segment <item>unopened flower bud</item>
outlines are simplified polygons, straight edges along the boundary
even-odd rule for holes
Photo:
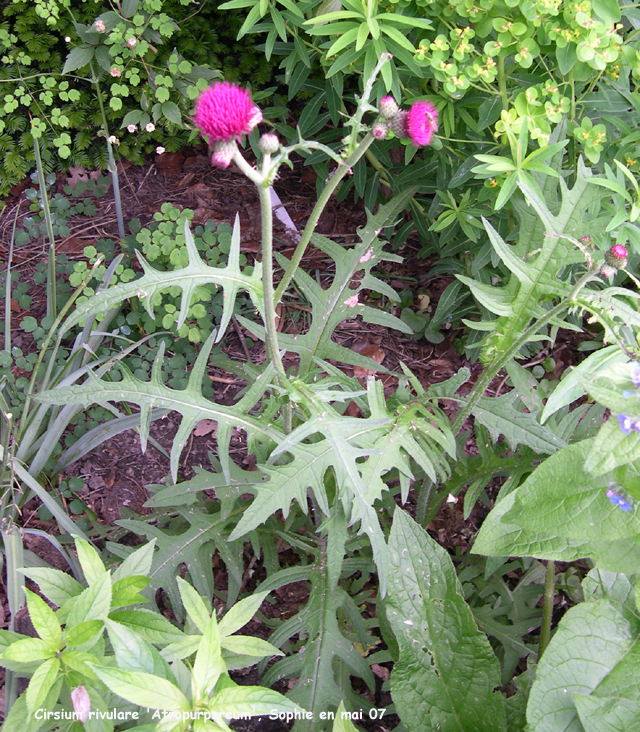
[[[608,279],[612,277],[617,273],[617,269],[606,264],[603,264],[600,268],[600,275]]]
[[[406,128],[407,111],[399,111],[389,122],[389,126],[396,136],[400,138],[404,138],[409,137]]]
[[[585,235],[579,238],[579,242],[586,246],[588,246],[592,244],[592,239],[590,235]]]
[[[237,150],[237,146],[234,140],[229,141],[217,141],[214,147],[214,151],[212,155],[211,162],[214,167],[225,169],[229,166]]]
[[[128,48],[132,49],[136,47],[137,43],[137,39],[135,37],[131,37],[127,39],[126,44]]]
[[[399,108],[395,100],[392,96],[387,96],[382,98],[379,102],[379,111],[381,116],[386,119],[390,120],[398,114]]]
[[[271,133],[265,133],[260,137],[259,142],[259,148],[262,153],[267,154],[273,154],[277,152],[280,148],[280,144],[278,138],[275,134]]]
[[[374,138],[378,140],[385,140],[389,133],[389,124],[383,119],[379,119],[373,123],[371,129],[371,133]]]
[[[606,264],[616,269],[620,269],[626,267],[628,253],[626,248],[622,245],[616,244],[607,251],[604,256]]]
[[[113,77],[117,78],[121,76],[121,70],[117,67],[112,67],[110,71],[110,75]]]
[[[106,31],[106,27],[104,22],[102,19],[98,19],[93,23],[94,27],[97,32],[102,33]]]
[[[85,723],[89,718],[91,706],[91,701],[88,693],[83,685],[80,685],[71,692],[71,698],[74,712],[80,722]]]

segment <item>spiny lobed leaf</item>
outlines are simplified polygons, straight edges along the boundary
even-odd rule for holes
[[[140,429],[142,449],[146,449],[152,408],[159,407],[178,411],[183,417],[173,442],[171,453],[171,475],[176,482],[180,455],[188,437],[195,426],[202,419],[214,420],[218,426],[216,435],[220,460],[226,477],[230,474],[230,458],[228,452],[232,428],[237,427],[246,430],[250,443],[253,439],[278,444],[282,438],[278,430],[247,414],[262,395],[272,374],[272,370],[269,366],[239,402],[231,406],[222,406],[204,397],[202,393],[202,382],[215,334],[212,334],[204,345],[194,365],[186,389],[174,390],[162,383],[162,367],[165,345],[161,344],[153,364],[150,381],[142,381],[135,376],[121,363],[122,379],[116,382],[99,379],[89,371],[89,379],[82,384],[43,392],[36,397],[39,401],[56,404],[60,403],[88,405],[93,403],[130,402],[140,406]]]
[[[313,712],[317,721],[322,711],[338,706],[348,692],[339,681],[342,674],[336,661],[341,661],[345,666],[346,673],[364,679],[371,690],[375,685],[373,675],[366,660],[355,649],[352,641],[345,637],[341,631],[336,613],[341,609],[353,620],[362,622],[362,618],[352,599],[337,583],[339,571],[331,579],[330,558],[321,552],[312,566],[304,567],[305,577],[310,582],[310,594],[308,602],[297,614],[280,625],[270,637],[270,643],[280,647],[294,635],[305,631],[307,639],[302,649],[295,654],[277,661],[263,677],[262,682],[267,687],[282,678],[298,677],[298,682],[288,697],[303,707]],[[258,588],[263,591],[274,589],[293,581],[287,568],[278,573]],[[297,721],[294,732],[310,732],[316,728],[312,721]],[[342,555],[337,562],[341,567],[343,559]]]
[[[314,358],[330,359],[375,370],[384,370],[374,361],[339,345],[331,340],[332,333],[341,322],[361,316],[365,322],[375,323],[407,333],[413,332],[405,323],[390,314],[358,302],[359,293],[367,289],[380,293],[393,300],[399,299],[394,290],[371,273],[372,268],[381,261],[401,261],[400,257],[382,252],[383,243],[377,237],[385,222],[402,210],[406,201],[415,193],[415,189],[409,189],[379,209],[375,216],[369,215],[366,226],[357,231],[362,241],[350,250],[324,237],[314,234],[311,240],[316,247],[331,257],[335,262],[336,271],[331,285],[326,291],[310,276],[299,268],[295,276],[295,282],[312,306],[311,320],[307,333],[296,335],[278,333],[278,343],[282,349],[300,354],[300,375],[304,376],[311,368]],[[243,325],[254,335],[264,340],[265,336],[264,328],[245,319],[239,318]],[[356,277],[360,279],[356,290],[350,287]],[[286,258],[279,256],[279,261],[284,267],[289,263]]]
[[[240,250],[240,228],[238,215],[236,217],[228,259],[226,267],[216,268],[208,266],[201,258],[194,241],[187,222],[185,222],[185,240],[190,262],[186,267],[168,272],[163,272],[155,269],[136,251],[137,256],[145,274],[140,278],[102,291],[75,309],[62,326],[61,333],[65,332],[85,319],[88,315],[106,311],[131,297],[138,297],[143,300],[150,317],[154,318],[154,299],[163,291],[175,286],[181,288],[182,294],[177,326],[180,327],[186,320],[193,293],[200,286],[211,283],[221,286],[224,291],[223,312],[218,330],[217,340],[222,339],[232,315],[236,296],[241,289],[248,292],[255,307],[260,310],[263,297],[261,275],[261,263],[255,263],[252,275],[247,275],[242,272],[239,264]]]
[[[584,256],[575,245],[558,235],[580,238],[585,232],[585,215],[590,205],[603,196],[596,187],[589,184],[592,173],[580,159],[575,184],[570,190],[562,178],[558,179],[561,193],[558,213],[554,216],[535,190],[524,184],[519,184],[526,199],[535,211],[542,226],[537,231],[537,239],[532,241],[531,220],[525,224],[521,207],[520,240],[515,246],[508,245],[487,220],[483,222],[495,251],[512,274],[507,286],[499,288],[459,275],[459,279],[469,286],[479,302],[498,316],[493,332],[487,337],[482,358],[487,364],[496,355],[505,351],[522,332],[533,318],[541,317],[546,311],[540,304],[550,299],[566,297],[570,291],[570,283],[559,278],[559,273],[568,265],[584,262]]]
[[[116,523],[139,536],[145,537],[147,541],[155,539],[157,549],[153,556],[151,570],[146,574],[152,581],[143,593],[153,599],[157,590],[162,587],[168,595],[176,618],[181,621],[184,615],[177,580],[182,564],[186,565],[194,586],[201,595],[210,599],[213,595],[213,575],[211,555],[218,550],[229,572],[230,586],[234,582],[238,588],[242,580],[241,544],[229,541],[229,518],[218,513],[208,514],[197,505],[186,509],[179,509],[178,513],[188,524],[188,528],[180,533],[172,533],[163,530],[147,522],[135,520],[121,520]]]
[[[415,460],[434,480],[448,477],[448,467],[442,455],[443,450],[455,457],[455,442],[445,416],[435,407],[416,401],[399,407],[396,413],[391,413],[386,406],[381,382],[369,378],[367,394],[370,417],[362,419],[344,417],[317,394],[322,385],[315,385],[316,389],[296,380],[295,387],[305,411],[309,413],[309,419],[280,442],[267,466],[259,466],[269,479],[267,483],[261,485],[251,506],[247,509],[230,538],[236,539],[257,527],[278,509],[286,515],[294,498],[306,512],[307,489],[311,487],[322,511],[329,516],[330,510],[324,478],[330,468],[334,470],[340,502],[350,525],[360,521],[361,531],[369,536],[380,575],[381,593],[386,593],[388,565],[386,559],[386,545],[373,504],[386,488],[383,477],[393,469],[398,469],[405,501],[412,476],[409,459]],[[285,451],[294,457],[290,464],[273,466],[274,459]]]

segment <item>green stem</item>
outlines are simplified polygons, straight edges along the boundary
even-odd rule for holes
[[[9,249],[8,255],[7,268],[5,287],[5,322],[4,345],[4,350],[11,352],[11,267],[13,256],[15,237],[15,232],[20,208],[18,205],[14,219]]]
[[[391,185],[385,168],[374,153],[369,149],[365,152],[365,156],[372,166],[380,176],[379,181],[391,191]]]
[[[286,388],[287,380],[286,374],[279,351],[276,323],[276,307],[274,295],[273,276],[273,209],[268,184],[264,176],[247,163],[238,149],[233,157],[234,161],[245,175],[256,184],[259,195],[261,214],[262,241],[261,245],[262,255],[262,274],[264,305],[264,318],[267,349],[275,370],[278,384],[282,389]],[[283,431],[287,434],[291,432],[292,426],[292,410],[291,403],[287,402],[283,407]]]
[[[292,258],[275,292],[275,305],[279,303],[286,289],[292,280],[297,270],[321,215],[334,192],[348,171],[366,152],[375,139],[368,132],[352,154],[344,161],[344,165],[335,170],[319,197],[306,225]]]
[[[500,94],[502,101],[502,107],[503,111],[507,111],[509,106],[505,72],[504,57],[498,55],[498,85]]]
[[[542,614],[542,621],[538,653],[538,663],[549,643],[550,638],[555,589],[555,562],[552,560],[548,560],[545,580],[543,605]]]
[[[54,318],[57,310],[56,301],[55,237],[54,236],[44,173],[40,152],[39,137],[33,136],[33,144],[38,176],[39,185],[46,228],[49,241],[47,280],[46,290],[47,292],[47,317]]]
[[[92,81],[95,85],[97,94],[102,121],[102,125],[107,144],[108,156],[108,168],[112,178],[113,189],[119,235],[121,240],[125,238],[125,231],[119,183],[119,179],[111,142],[109,140],[109,132],[108,123],[103,102],[99,79],[93,68],[91,63]]]
[[[571,91],[570,121],[574,121],[576,114],[576,105],[575,86],[574,73],[573,69],[571,69],[568,76],[568,80],[570,85]]]
[[[276,312],[274,302],[273,273],[273,236],[272,205],[268,188],[260,187],[259,192],[261,212],[262,238],[262,264],[265,322],[267,346],[279,380],[282,387],[286,380],[286,374],[280,356],[277,337],[276,320]]]

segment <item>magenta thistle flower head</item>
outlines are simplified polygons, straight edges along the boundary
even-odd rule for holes
[[[628,253],[626,248],[622,245],[616,244],[609,249],[604,255],[605,261],[608,265],[617,269],[626,267]]]
[[[428,101],[419,101],[414,103],[408,112],[406,120],[406,131],[412,142],[416,147],[430,145],[434,134],[438,129],[438,112],[434,105]]]
[[[204,91],[197,101],[194,121],[197,127],[208,137],[210,142],[234,140],[243,134],[249,134],[262,120],[262,112],[252,101],[249,91],[229,82],[217,82]]]

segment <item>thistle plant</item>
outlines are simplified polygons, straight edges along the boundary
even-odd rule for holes
[[[162,381],[163,347],[158,353],[148,382],[118,363],[119,377],[107,379],[91,370],[85,382],[37,396],[42,402],[81,405],[124,401],[140,405],[140,439],[144,450],[158,408],[180,411],[182,419],[171,450],[171,478],[177,483],[179,457],[192,429],[202,418],[216,421],[217,456],[212,473],[196,485],[215,486],[222,500],[217,518],[181,509],[173,485],[152,497],[157,506],[173,506],[191,526],[184,535],[184,550],[176,551],[174,541],[159,530],[155,534],[161,544],[150,573],[149,598],[162,586],[176,612],[180,613],[176,561],[185,562],[201,594],[212,595],[211,571],[202,569],[207,542],[214,541],[230,570],[229,603],[238,595],[242,574],[236,565],[245,538],[266,547],[278,522],[272,515],[280,510],[296,527],[285,526],[287,541],[298,547],[301,536],[312,560],[305,568],[305,578],[312,582],[308,604],[274,633],[274,644],[286,648],[307,637],[294,656],[272,666],[262,682],[268,685],[285,675],[298,677],[289,699],[312,712],[312,718],[296,721],[296,732],[318,730],[322,711],[361,704],[348,683],[349,673],[363,677],[372,690],[375,682],[367,661],[356,651],[341,618],[346,613],[361,644],[366,647],[369,635],[345,580],[358,571],[368,575],[376,568],[381,599],[389,587],[388,548],[385,537],[386,512],[396,507],[389,492],[391,481],[397,481],[404,502],[416,470],[439,482],[450,474],[446,456],[455,457],[456,446],[445,415],[408,370],[401,374],[397,394],[387,401],[380,380],[369,379],[365,389],[328,361],[332,360],[377,371],[379,364],[332,341],[331,334],[342,321],[358,318],[408,333],[411,329],[397,317],[361,302],[365,289],[399,300],[397,294],[372,271],[380,261],[401,261],[398,256],[386,253],[378,236],[383,227],[404,210],[415,190],[411,188],[379,208],[358,232],[361,241],[349,249],[315,233],[315,225],[332,195],[375,140],[392,131],[423,146],[432,140],[437,128],[437,114],[430,105],[418,102],[407,112],[388,101],[378,109],[369,103],[375,79],[390,57],[385,53],[375,66],[352,115],[345,119],[346,132],[341,152],[302,138],[287,147],[270,131],[260,137],[261,160],[255,168],[243,157],[241,142],[263,119],[247,91],[226,82],[218,83],[203,92],[196,104],[194,122],[211,146],[211,164],[224,169],[233,163],[258,189],[262,221],[261,258],[250,271],[240,263],[240,232],[237,218],[226,266],[210,267],[201,259],[186,221],[184,234],[189,263],[168,273],[157,270],[140,255],[143,277],[107,289],[79,305],[63,326],[63,331],[134,296],[143,302],[151,317],[160,292],[177,287],[183,292],[177,316],[178,328],[185,321],[195,288],[207,284],[223,288],[223,311],[217,327],[202,347],[184,390],[169,389]],[[274,252],[270,187],[295,152],[306,153],[323,150],[335,164],[290,260]],[[212,346],[223,337],[232,315],[235,297],[242,290],[249,295],[263,324],[236,316],[241,325],[266,343],[269,358],[261,368],[240,364],[251,384],[235,404],[221,405],[203,395],[201,384]],[[305,332],[295,336],[277,331],[276,309],[293,281],[312,306]],[[310,243],[336,262],[332,284],[326,290],[300,268],[300,262]],[[235,464],[230,455],[231,434],[238,426],[247,433],[247,450],[256,456],[258,472],[247,472]],[[287,569],[270,575],[265,586],[277,587],[292,580]],[[147,536],[155,528],[139,521],[124,521],[128,530]],[[297,353],[300,363],[286,372],[281,352]],[[345,416],[344,404],[355,399],[364,417]],[[284,272],[276,286],[276,265]],[[388,495],[388,509],[378,502]]]

